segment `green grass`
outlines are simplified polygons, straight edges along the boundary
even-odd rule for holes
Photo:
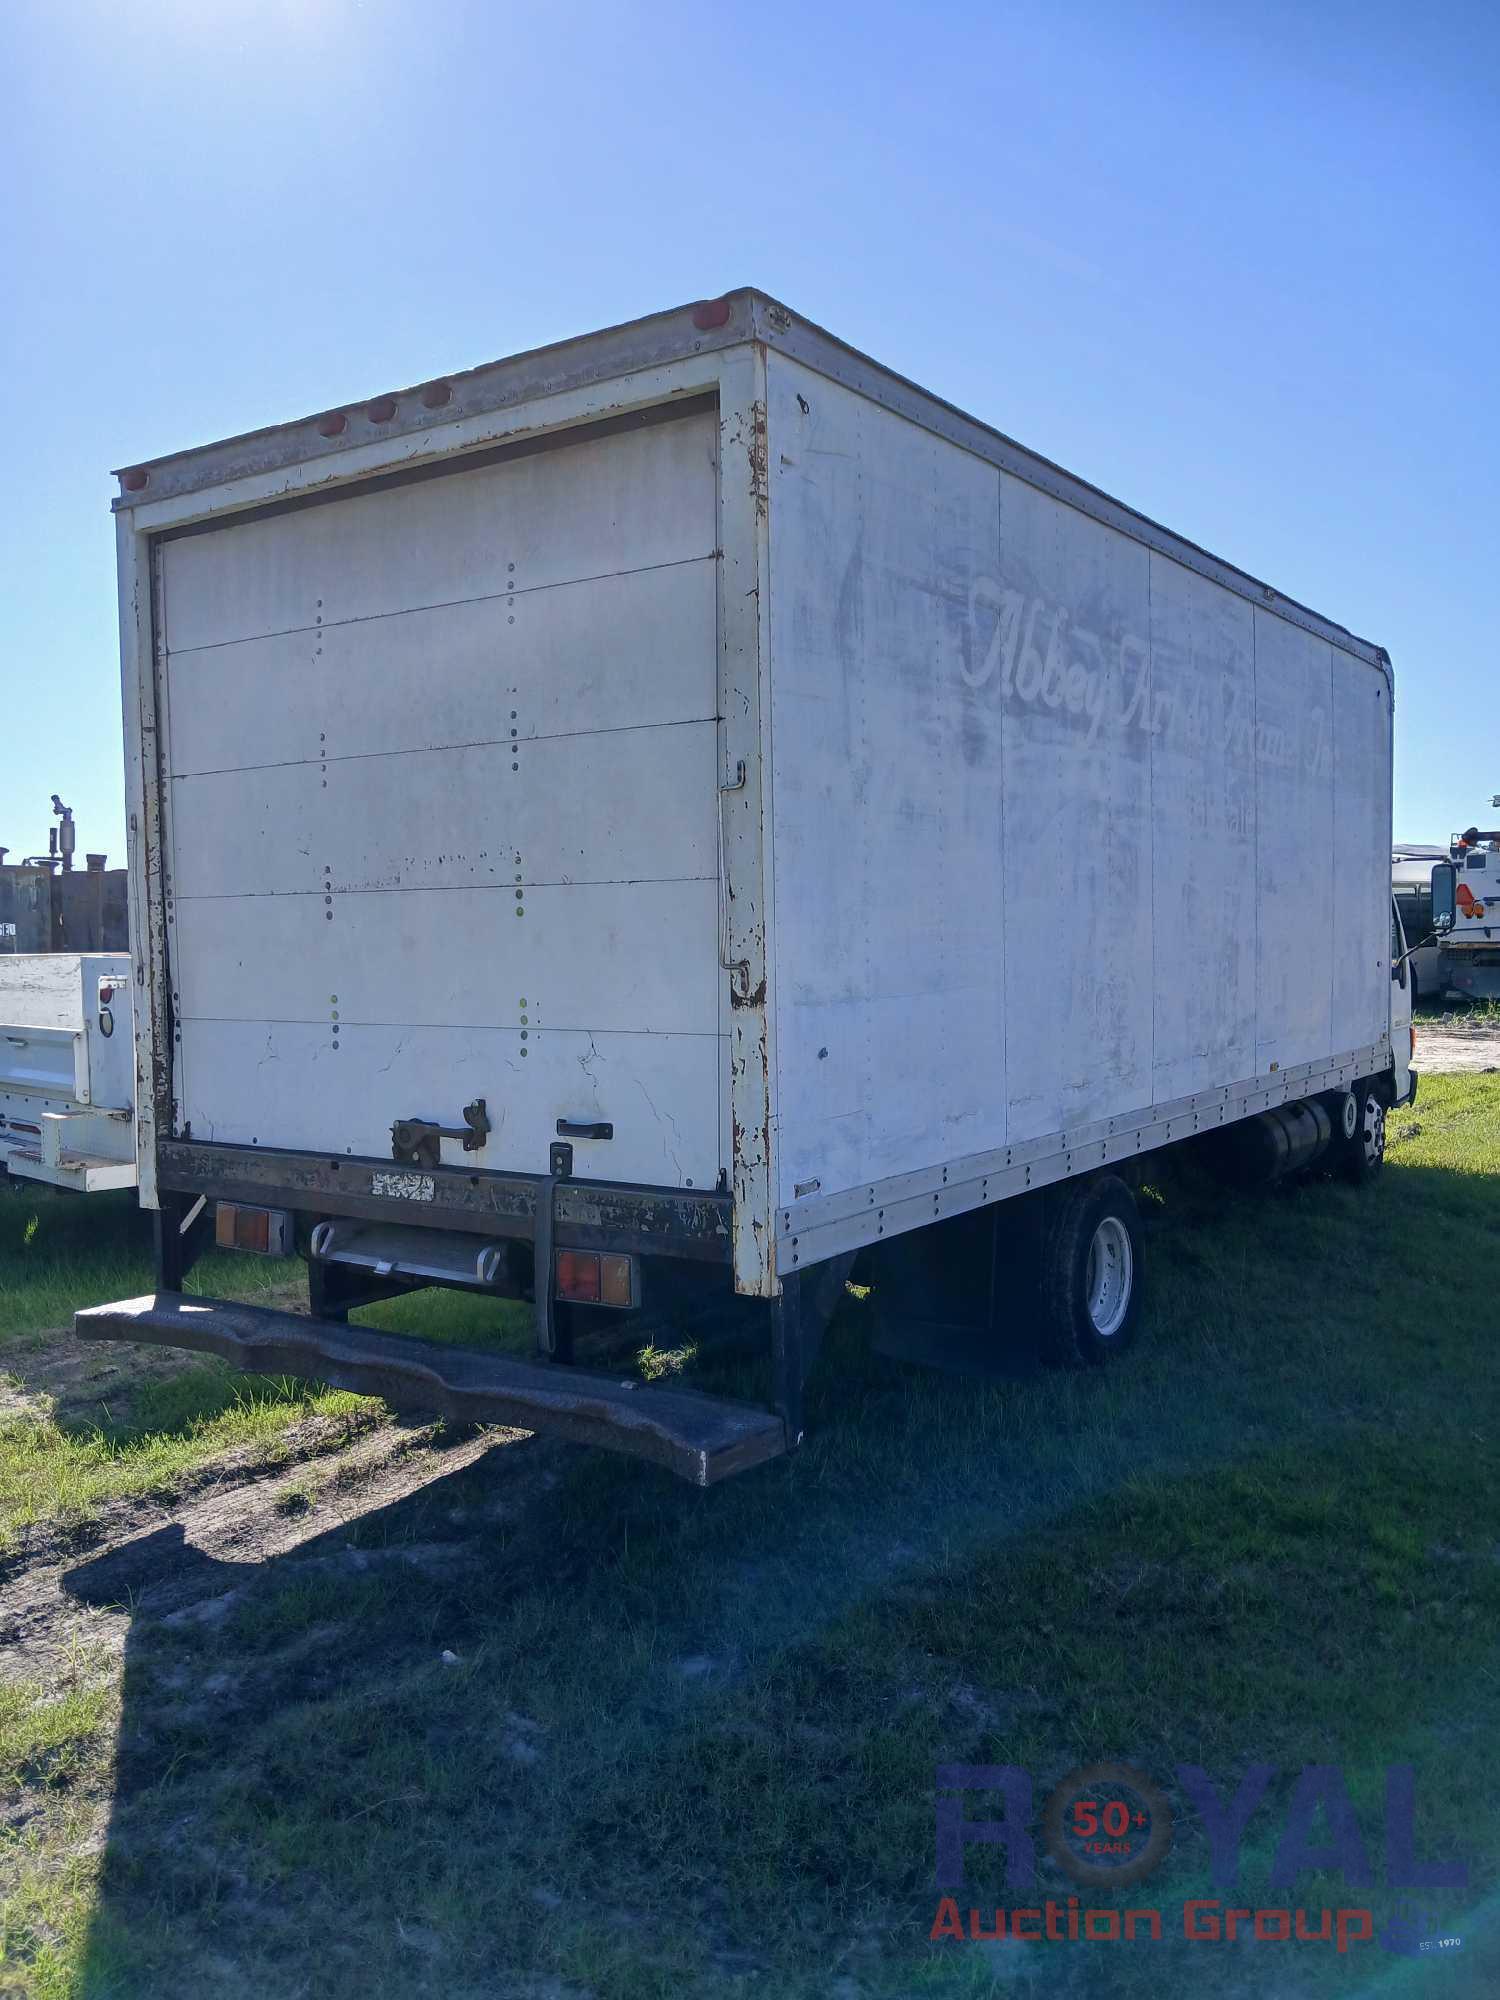
[[[0,1554],[14,1543],[20,1531],[47,1522],[84,1529],[107,1502],[147,1495],[170,1498],[194,1476],[230,1452],[252,1451],[268,1467],[287,1458],[290,1427],[314,1416],[323,1420],[317,1440],[320,1449],[334,1449],[372,1422],[368,1401],[341,1391],[320,1391],[292,1382],[228,1376],[207,1366],[186,1370],[175,1380],[153,1386],[136,1399],[129,1422],[119,1427],[103,1424],[72,1432],[42,1411],[26,1410],[0,1419]]]
[[[89,1950],[90,1920],[99,1879],[98,1842],[93,1832],[108,1779],[119,1712],[117,1662],[75,1650],[52,1685],[38,1679],[0,1680],[0,1800],[27,1802],[19,1822],[7,1817],[0,1838],[0,1862],[7,1892],[0,1904],[0,1991],[28,1993],[49,2000],[78,1992],[78,1966]]]
[[[137,1615],[125,1650],[115,1767],[99,1773],[97,1716],[80,1714],[74,1786],[109,1797],[109,1838],[96,1869],[60,1837],[17,1859],[19,1919],[0,1971],[40,1995],[504,1995],[520,2000],[999,1995],[1298,2000],[1329,1994],[1481,1996],[1499,1992],[1500,1809],[1492,1769],[1500,1728],[1500,1388],[1493,1351],[1500,1216],[1500,1078],[1425,1080],[1417,1107],[1392,1119],[1391,1168],[1370,1191],[1324,1182],[1227,1206],[1195,1181],[1166,1176],[1150,1222],[1149,1334],[1136,1354],[1108,1372],[983,1386],[901,1368],[867,1352],[864,1303],[848,1302],[812,1386],[810,1439],[802,1454],[703,1496],[631,1462],[516,1443],[269,1564],[220,1563],[206,1578],[234,1595],[224,1616],[172,1624]],[[1203,1831],[1175,1794],[1175,1767],[1200,1763],[1226,1792],[1252,1760],[1281,1773],[1248,1831],[1236,1904],[1368,1903],[1383,1922],[1400,1898],[1308,1876],[1288,1899],[1265,1878],[1295,1773],[1306,1762],[1341,1764],[1378,1871],[1384,1766],[1417,1767],[1419,1852],[1465,1856],[1470,1885],[1425,1899],[1465,1950],[1446,1964],[1311,1947],[933,1945],[933,1786],[938,1762],[1011,1762],[1031,1770],[1039,1804],[1063,1772],[1097,1758],[1124,1758],[1156,1774],[1179,1808],[1175,1848],[1143,1900],[1174,1914],[1207,1884]],[[974,1903],[1009,1902],[993,1853],[973,1851]],[[68,1586],[91,1602],[86,1564]]]
[[[115,1708],[115,1690],[106,1680],[95,1678],[91,1684],[77,1682],[54,1694],[40,1681],[0,1681],[0,1784],[8,1789],[34,1785],[53,1791],[67,1789],[87,1762]]]
[[[151,1217],[139,1209],[133,1190],[87,1196],[0,1178],[0,1361],[8,1344],[32,1342],[42,1331],[68,1325],[77,1307],[149,1293],[154,1283],[151,1253]],[[288,1285],[288,1267],[282,1262],[214,1251],[205,1254],[194,1271],[191,1289],[252,1300]]]
[[[284,1454],[289,1431],[312,1416],[325,1420],[330,1444],[378,1418],[379,1405],[298,1382],[240,1376],[215,1361],[183,1360],[156,1374],[132,1371],[133,1350],[79,1349],[79,1363],[113,1370],[92,1385],[87,1375],[59,1384],[48,1365],[76,1308],[151,1290],[150,1218],[138,1210],[133,1192],[86,1197],[0,1182],[0,1382],[12,1388],[11,1407],[0,1412],[0,1555],[13,1546],[19,1533],[44,1522],[83,1527],[109,1502],[147,1494],[168,1495],[229,1451],[250,1451],[273,1463]],[[228,1297],[273,1302],[301,1277],[301,1266],[214,1251],[203,1257],[192,1274],[191,1289]]]
[[[1492,998],[1440,1001],[1423,998],[1414,1010],[1414,1018],[1419,1028],[1424,1020],[1429,1021],[1438,1020],[1450,1015],[1458,1020],[1489,1027],[1500,1025],[1500,1001]]]
[[[534,1321],[530,1306],[513,1301],[488,1299],[455,1291],[427,1290],[361,1309],[353,1315],[354,1321],[396,1332],[417,1334],[440,1343],[501,1349],[530,1354],[534,1337]]]

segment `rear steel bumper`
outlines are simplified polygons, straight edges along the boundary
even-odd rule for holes
[[[379,1397],[395,1407],[432,1411],[449,1417],[554,1433],[662,1464],[691,1483],[706,1487],[787,1450],[784,1420],[774,1412],[720,1398],[506,1356],[438,1345],[424,1340],[248,1305],[168,1292],[77,1311],[74,1331],[84,1339],[122,1339],[213,1353],[248,1373],[296,1376]]]
[[[574,1178],[553,1182],[549,1177],[445,1165],[422,1171],[385,1159],[326,1155],[189,1140],[163,1140],[156,1149],[158,1186],[191,1200],[198,1196],[285,1208],[312,1215],[420,1225],[535,1242],[539,1209],[550,1202],[555,1247],[597,1248],[667,1255],[729,1265],[731,1258],[731,1196],[715,1191],[645,1187]]]

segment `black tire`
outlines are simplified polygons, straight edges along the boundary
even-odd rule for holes
[[[1386,1095],[1378,1079],[1363,1079],[1355,1085],[1351,1094],[1355,1105],[1355,1119],[1353,1132],[1344,1137],[1339,1167],[1345,1178],[1356,1186],[1370,1182],[1379,1174],[1384,1162],[1386,1139]]]
[[[1041,1345],[1043,1358],[1055,1366],[1098,1366],[1130,1345],[1137,1331],[1142,1273],[1141,1235],[1137,1205],[1129,1188],[1115,1175],[1105,1175],[1089,1181],[1069,1184],[1058,1192],[1046,1232],[1041,1270]],[[1101,1258],[1114,1268],[1114,1280],[1098,1263]]]

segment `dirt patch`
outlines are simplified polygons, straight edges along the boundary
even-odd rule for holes
[[[143,1389],[181,1373],[185,1365],[204,1365],[202,1356],[185,1358],[180,1351],[137,1343],[80,1341],[69,1328],[58,1327],[40,1333],[32,1340],[7,1341],[0,1367],[0,1412],[19,1407],[28,1399],[45,1398],[51,1415],[65,1428],[127,1421],[133,1401]],[[305,1287],[267,1293],[256,1302],[293,1312],[306,1312]]]
[[[173,1351],[142,1346],[109,1348],[84,1343],[63,1332],[54,1331],[42,1336],[39,1345],[8,1344],[0,1374],[0,1412],[20,1409],[44,1398],[48,1410],[63,1427],[109,1424],[124,1419],[142,1389],[181,1372],[184,1358]]]
[[[253,1447],[221,1454],[168,1495],[138,1495],[110,1502],[84,1522],[38,1523],[25,1527],[0,1567],[0,1677],[50,1678],[81,1644],[119,1650],[134,1616],[143,1611],[164,1622],[214,1621],[231,1610],[234,1594],[222,1581],[317,1540],[308,1570],[334,1563],[354,1569],[395,1562],[446,1569],[464,1561],[464,1548],[486,1546],[498,1520],[517,1520],[556,1478],[550,1466],[558,1446],[535,1444],[524,1431],[460,1430],[418,1420],[393,1418],[372,1402],[367,1416],[303,1418],[280,1433],[273,1452]],[[34,1409],[39,1398],[53,1411],[79,1412],[137,1389],[182,1360],[147,1350],[92,1350],[62,1332],[7,1360],[14,1383],[3,1392],[11,1410]],[[503,1497],[477,1514],[442,1518],[439,1536],[384,1549],[330,1546],[329,1535],[461,1471],[504,1444],[525,1447],[506,1457]]]
[[[1500,1021],[1476,1020],[1455,1015],[1436,1020],[1417,1020],[1415,1066],[1420,1073],[1435,1074],[1500,1072]]]
[[[481,1433],[443,1444],[435,1426],[399,1428],[386,1424],[319,1457],[268,1466],[237,1454],[216,1463],[194,1490],[171,1501],[121,1501],[88,1525],[87,1598],[63,1587],[64,1574],[77,1572],[83,1553],[78,1532],[33,1533],[0,1587],[0,1672],[47,1676],[50,1666],[81,1642],[119,1648],[133,1615],[145,1609],[157,1618],[216,1617],[229,1609],[226,1592],[214,1583],[222,1565],[248,1566],[267,1561],[469,1465],[511,1434]],[[305,1503],[290,1510],[284,1503],[288,1489],[296,1489]],[[346,1558],[354,1566],[378,1557],[353,1549]],[[421,1552],[396,1551],[402,1559],[421,1560]]]

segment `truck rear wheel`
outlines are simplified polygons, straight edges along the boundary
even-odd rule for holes
[[[1357,1186],[1374,1179],[1384,1163],[1386,1139],[1386,1107],[1384,1095],[1377,1079],[1364,1079],[1355,1085],[1351,1094],[1354,1105],[1354,1118],[1352,1131],[1346,1115],[1343,1125],[1344,1140],[1340,1166],[1345,1177]]]
[[[1136,1333],[1142,1260],[1138,1212],[1131,1190],[1116,1176],[1110,1175],[1064,1187],[1046,1233],[1041,1284],[1043,1357],[1055,1365],[1099,1365],[1128,1346]]]

